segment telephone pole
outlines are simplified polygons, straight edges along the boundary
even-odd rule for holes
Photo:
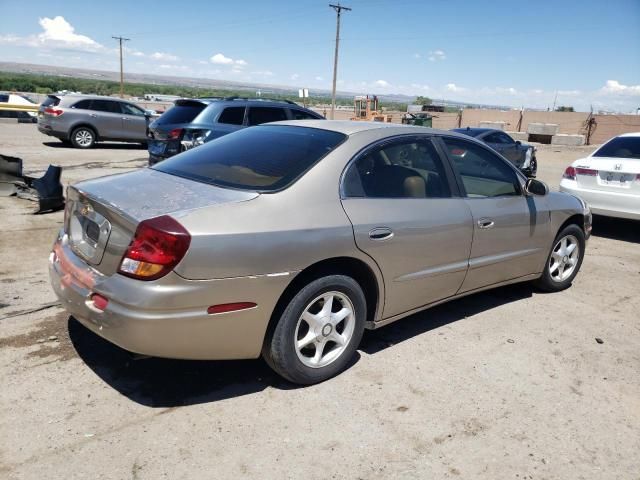
[[[336,39],[335,44],[334,64],[333,75],[332,98],[332,102],[330,115],[330,119],[334,119],[335,106],[336,102],[336,88],[337,76],[338,56],[339,44],[340,24],[341,10],[350,11],[353,9],[346,7],[339,5],[329,4],[329,6],[335,10],[337,15]]]
[[[119,36],[112,36],[113,39],[119,40],[120,65],[120,97],[123,98],[124,96],[124,86],[123,65],[123,46],[122,48],[123,41],[129,41],[130,39]]]

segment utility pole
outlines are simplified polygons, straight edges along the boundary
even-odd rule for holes
[[[124,86],[123,65],[123,46],[122,48],[123,41],[129,41],[130,39],[119,36],[112,36],[113,39],[119,40],[120,63],[120,97],[123,98],[124,96]]]
[[[337,15],[336,39],[335,44],[334,64],[333,75],[332,98],[332,103],[331,108],[330,119],[334,119],[335,106],[336,102],[336,88],[337,76],[338,56],[339,44],[340,24],[341,10],[350,11],[353,9],[346,7],[339,5],[329,4],[329,6],[335,10]]]
[[[552,111],[555,111],[556,107],[557,97],[558,93],[557,90],[556,90],[554,98]]]

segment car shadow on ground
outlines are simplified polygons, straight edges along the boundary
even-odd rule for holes
[[[174,407],[213,402],[258,392],[270,387],[285,390],[299,388],[273,373],[263,360],[221,361],[191,361],[151,358],[138,359],[130,353],[108,342],[92,332],[70,317],[68,323],[69,335],[72,343],[79,356],[94,373],[106,383],[123,395],[140,404],[152,407]],[[476,294],[411,316],[375,331],[366,331],[359,350],[372,354],[419,335],[485,310],[530,297],[533,291],[530,284],[518,284]],[[350,367],[359,361],[360,356],[357,352],[352,361]]]
[[[94,145],[91,149],[96,149],[100,150],[104,149],[127,150],[147,150],[147,145],[145,145],[134,143],[121,143],[99,142]],[[43,145],[54,148],[75,149],[70,143],[66,143],[53,141],[51,142],[43,142]]]
[[[640,221],[594,215],[592,223],[593,225],[592,235],[610,239],[636,243],[640,243]]]
[[[402,319],[389,325],[373,331],[366,331],[359,350],[371,355],[407,340],[439,328],[443,326],[496,307],[528,298],[533,295],[534,289],[530,282],[510,285],[478,293],[431,308]]]

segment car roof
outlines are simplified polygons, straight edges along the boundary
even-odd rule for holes
[[[627,133],[625,133],[617,136],[621,137],[640,137],[640,132],[629,132]]]
[[[337,120],[329,120],[320,119],[316,120],[289,120],[269,123],[268,125],[287,125],[314,128],[332,131],[349,135],[361,132],[379,130],[387,130],[389,135],[419,133],[444,134],[469,139],[469,137],[455,132],[419,126],[406,125],[395,123]]]
[[[472,134],[473,136],[477,136],[492,132],[503,132],[502,130],[496,129],[487,128],[471,127],[464,128],[460,128],[452,129],[453,131],[464,134]]]
[[[52,97],[56,97],[62,99],[67,99],[78,100],[85,99],[106,100],[126,102],[131,103],[135,103],[130,100],[117,97],[96,95],[84,94],[49,94],[48,96]]]

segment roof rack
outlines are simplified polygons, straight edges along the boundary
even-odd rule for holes
[[[226,97],[222,100],[229,101],[237,100],[250,101],[259,101],[280,102],[294,105],[298,105],[294,102],[289,100],[283,99],[279,99],[264,97],[249,97],[229,96],[231,97]]]

